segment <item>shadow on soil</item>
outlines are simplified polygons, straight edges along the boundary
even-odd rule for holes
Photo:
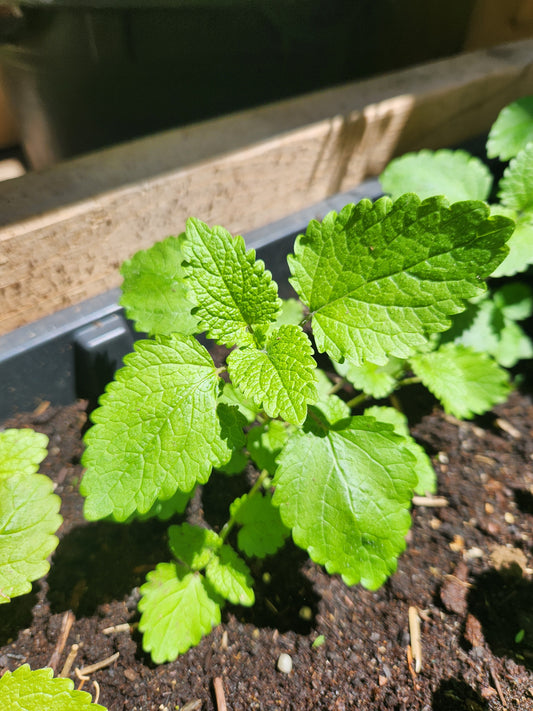
[[[33,617],[32,610],[37,602],[37,594],[34,588],[31,593],[14,598],[9,603],[0,606],[0,646],[4,646],[17,637],[18,633],[22,630],[31,627]]]
[[[485,700],[471,687],[461,679],[452,678],[442,682],[433,695],[432,704],[432,711],[486,711],[488,706]]]
[[[525,489],[514,489],[514,496],[516,504],[521,512],[528,514],[533,514],[533,494],[529,490]]]
[[[485,639],[494,654],[501,657],[509,657],[533,671],[533,608],[531,602],[533,598],[533,583],[523,578],[517,564],[501,573],[492,569],[476,577],[468,595],[468,610],[480,621]]]

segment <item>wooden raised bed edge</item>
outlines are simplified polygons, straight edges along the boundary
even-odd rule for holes
[[[454,145],[487,131],[502,107],[516,98],[533,92],[533,40],[524,40],[439,61],[172,131],[72,160],[41,173],[32,173],[0,185],[3,225],[0,229],[0,335],[119,285],[118,267],[123,260],[165,236],[181,229],[187,216],[193,214],[212,224],[222,224],[233,232],[247,232],[360,183],[366,176],[378,174],[392,156],[411,150]]]

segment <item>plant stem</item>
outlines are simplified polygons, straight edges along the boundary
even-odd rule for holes
[[[370,396],[369,396],[364,393],[360,393],[360,394],[356,396],[347,402],[348,407],[352,408],[360,404],[365,401],[370,399]]]
[[[236,522],[235,516],[231,515],[228,521],[224,525],[219,535],[223,542],[225,540],[234,526]],[[258,490],[261,486],[268,473],[267,469],[263,469],[260,474],[256,481],[253,485],[248,494],[249,498],[253,496]]]

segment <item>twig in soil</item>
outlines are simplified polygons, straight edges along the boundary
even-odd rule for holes
[[[181,709],[181,711],[198,711],[200,710],[202,705],[202,701],[199,699],[195,699],[186,703]]]
[[[59,677],[68,677],[79,648],[79,644],[73,644],[61,671]]]
[[[489,664],[489,670],[499,696],[503,708],[508,708],[500,685],[499,680],[494,668],[493,668],[492,664]]]
[[[415,672],[416,674],[420,673],[422,666],[422,651],[421,644],[420,619],[417,608],[413,606],[410,606],[408,615],[409,619],[409,627],[411,647],[411,651],[415,664]]]
[[[51,668],[55,674],[58,663],[65,646],[73,623],[75,619],[73,612],[69,610],[65,614],[62,620],[60,632],[55,648],[51,656],[47,666]]]
[[[100,693],[100,688],[98,682],[95,680],[92,681],[93,685],[95,688],[95,693],[93,701],[94,704],[97,704],[99,699]]]
[[[495,421],[496,426],[497,426],[502,430],[508,434],[514,439],[520,439],[521,435],[520,431],[515,428],[511,423],[506,420],[502,418],[497,418]]]
[[[222,679],[221,677],[215,677],[213,681],[213,685],[215,693],[217,707],[217,711],[227,711],[227,707],[225,698],[225,694]]]
[[[104,628],[102,631],[103,634],[108,635],[120,632],[130,632],[130,623],[122,623],[120,624],[109,627]]]
[[[93,673],[97,671],[110,665],[119,658],[120,654],[121,653],[117,652],[116,653],[102,660],[91,665],[87,665],[81,669],[77,668],[76,671],[77,676],[79,671],[79,678],[84,676],[88,676]]]
[[[428,507],[447,507],[449,503],[445,497],[439,496],[420,496],[416,495],[412,497],[412,501],[413,505]]]
[[[48,409],[50,405],[50,401],[43,400],[45,401],[41,401],[39,405],[35,408],[32,414],[37,417],[41,415]]]

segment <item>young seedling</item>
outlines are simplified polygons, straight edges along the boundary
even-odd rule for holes
[[[163,241],[124,264],[123,304],[132,319],[153,338],[139,341],[94,411],[83,460],[86,470],[81,486],[87,518],[127,521],[136,516],[159,515],[167,518],[185,509],[197,486],[207,483],[214,468],[230,475],[256,465],[252,487],[230,505],[227,523],[218,531],[184,522],[169,526],[170,561],[159,564],[141,588],[140,623],[144,647],[158,663],[177,658],[220,622],[223,603],[253,605],[253,581],[246,559],[274,554],[288,536],[331,574],[339,574],[347,584],[377,589],[395,569],[409,528],[411,495],[435,491],[435,475],[425,451],[410,437],[405,417],[394,408],[374,406],[360,411],[367,400],[393,395],[398,387],[416,381],[424,383],[453,415],[466,418],[486,411],[509,394],[509,375],[489,357],[461,344],[438,345],[438,335],[450,327],[452,316],[463,311],[468,300],[484,294],[484,281],[506,257],[514,223],[505,216],[491,216],[484,202],[468,200],[450,205],[444,198],[408,194],[396,199],[362,200],[311,224],[296,240],[289,262],[292,286],[300,299],[282,302],[271,275],[240,238],[191,217],[183,234]],[[217,364],[195,334],[202,334],[228,349],[225,359]],[[316,351],[329,355],[332,367],[319,371],[314,358]],[[350,382],[361,392],[350,398],[339,394],[344,382]]]
[[[380,177],[384,191],[394,197],[408,191],[415,192],[421,197],[443,193],[450,201],[475,199],[487,201],[494,191],[499,199],[491,207],[492,214],[508,215],[517,224],[509,243],[509,254],[492,274],[493,278],[514,276],[526,270],[533,262],[533,103],[533,97],[524,97],[503,109],[490,131],[486,146],[488,158],[509,162],[495,190],[492,176],[487,166],[479,159],[461,150],[422,151],[407,154],[390,162]],[[461,343],[489,354],[505,367],[511,367],[521,360],[533,357],[533,343],[518,323],[533,315],[533,294],[529,284],[515,281],[502,287],[495,283],[482,295],[473,299],[466,310],[453,320],[453,327],[441,337],[441,342]]]

